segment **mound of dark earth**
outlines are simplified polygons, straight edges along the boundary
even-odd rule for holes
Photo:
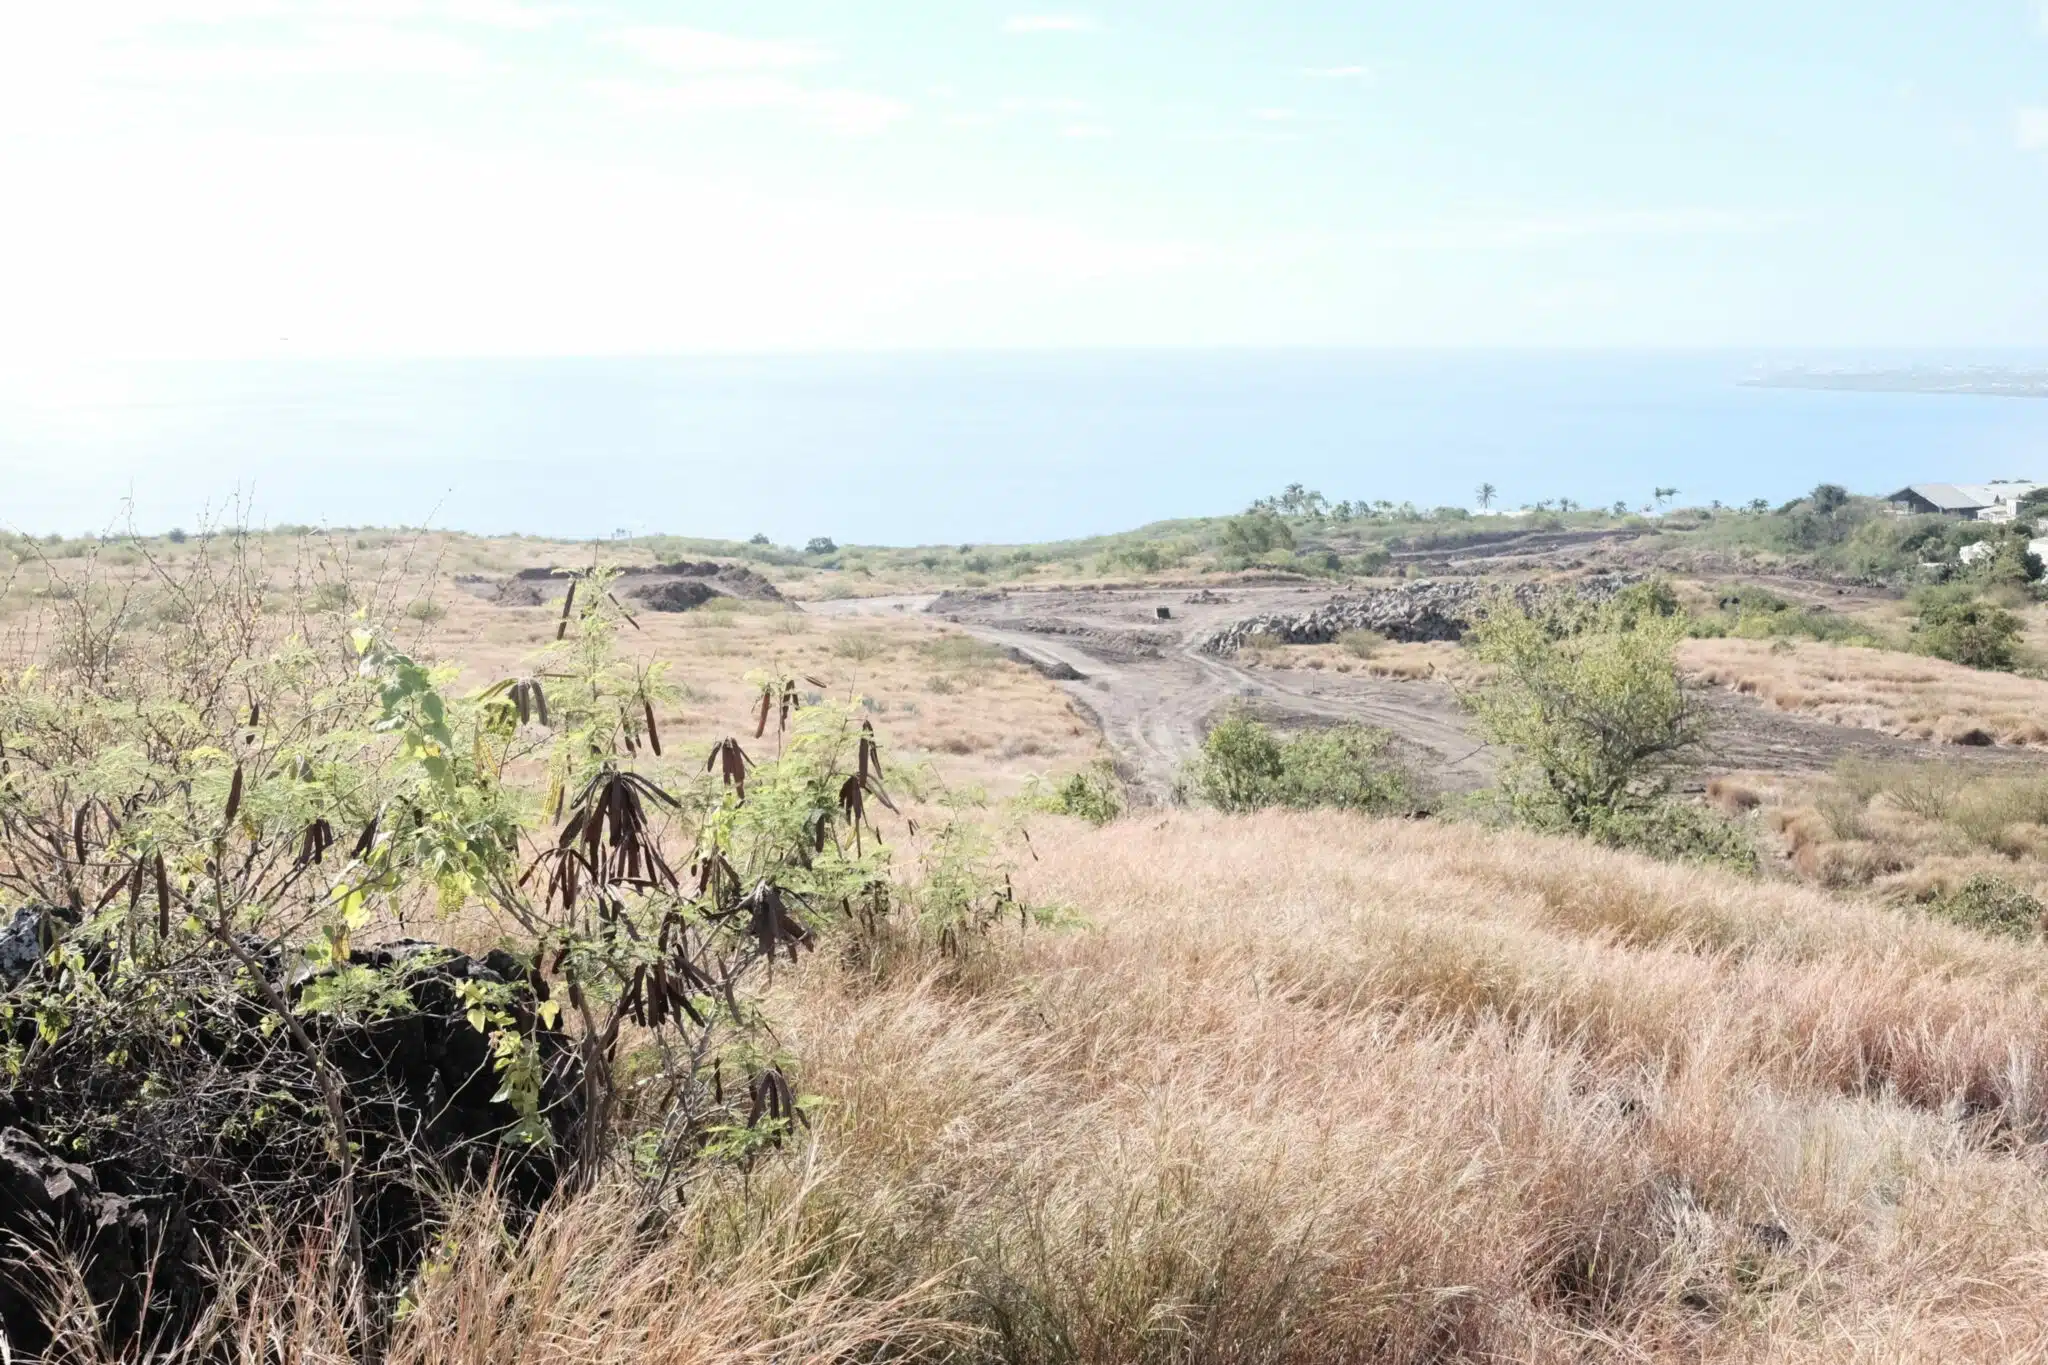
[[[1520,582],[1511,585],[1467,579],[1445,581],[1423,580],[1370,592],[1358,597],[1338,597],[1306,611],[1266,613],[1235,622],[1202,640],[1200,650],[1213,655],[1234,655],[1250,638],[1263,637],[1289,644],[1328,643],[1349,630],[1368,630],[1400,642],[1460,640],[1481,611],[1490,603],[1509,598],[1528,611],[1562,595],[1590,602],[1604,601],[1634,580],[1630,576],[1602,574],[1568,584]]]
[[[708,561],[684,561],[624,570],[616,580],[613,591],[623,599],[652,611],[675,612],[692,610],[718,597],[784,604],[787,600],[771,582],[747,565]],[[541,606],[560,601],[578,574],[570,569],[550,568],[523,570],[508,579],[468,574],[457,579],[458,584],[474,595],[500,606]]]
[[[36,991],[48,986],[41,945],[64,925],[49,912],[31,906],[0,928],[7,991],[0,995],[0,1030],[25,1058],[18,1078],[0,1087],[0,1327],[16,1359],[36,1357],[49,1344],[50,1267],[74,1266],[110,1341],[157,1349],[180,1340],[208,1303],[210,1266],[253,1226],[316,1227],[340,1189],[324,1098],[313,1070],[253,986],[186,993],[188,1034],[169,1047],[149,1031],[163,1020],[147,1013],[72,1022],[55,1043],[37,1037]],[[470,1024],[464,988],[488,987],[535,1047],[543,1073],[540,1105],[558,1141],[571,1138],[580,1094],[578,1064],[564,1033],[541,1020],[525,966],[501,951],[479,959],[426,942],[408,941],[350,953],[349,967],[374,969],[390,986],[375,1013],[344,1024],[310,1013],[301,1022],[341,1085],[357,1167],[356,1214],[372,1289],[396,1285],[417,1266],[432,1234],[428,1190],[494,1183],[513,1210],[536,1210],[558,1183],[553,1148],[512,1138],[519,1114],[502,1100],[489,1039]],[[324,973],[287,970],[283,954],[254,941],[242,945],[280,998],[298,1002]],[[225,957],[193,981],[233,981]],[[132,1053],[117,1047],[125,1029]]]

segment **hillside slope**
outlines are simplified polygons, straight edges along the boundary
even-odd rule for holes
[[[1007,934],[970,965],[874,983],[827,960],[804,969],[781,1007],[806,1088],[822,1097],[814,1152],[796,1167],[770,1162],[752,1179],[753,1217],[732,1201],[700,1203],[702,1246],[740,1236],[740,1256],[688,1263],[689,1283],[613,1296],[562,1269],[605,1261],[619,1211],[599,1202],[570,1241],[537,1244],[554,1260],[484,1277],[456,1265],[402,1335],[398,1359],[505,1359],[541,1323],[567,1359],[612,1360],[672,1344],[679,1359],[740,1359],[737,1324],[774,1336],[787,1359],[828,1360],[923,1346],[947,1358],[1023,1361],[2018,1361],[2048,1353],[2048,1194],[2038,1145],[2048,1116],[2048,953],[1804,891],[1472,827],[1274,814],[1245,819],[1192,815],[1040,830],[1019,884],[1085,914],[1083,929]]]

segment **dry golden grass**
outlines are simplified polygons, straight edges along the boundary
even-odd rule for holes
[[[2048,1357],[2048,1182],[2040,1155],[2048,1104],[2048,952],[1807,890],[1474,827],[1276,813],[1041,827],[1025,889],[1076,905],[1092,923],[1072,933],[1006,934],[967,968],[869,978],[826,959],[787,979],[776,1006],[806,1089],[825,1097],[812,1147],[701,1196],[681,1225],[634,1230],[632,1207],[605,1191],[562,1209],[524,1248],[465,1234],[393,1344],[393,1360],[427,1362],[937,1358],[1015,1362],[1344,1361],[2018,1362]],[[294,1336],[286,1285],[251,1311]]]
[[[1365,658],[1339,643],[1312,645],[1279,645],[1250,649],[1239,656],[1239,662],[1252,666],[1284,670],[1321,671],[1398,681],[1410,681],[1432,678],[1453,682],[1464,682],[1474,675],[1475,666],[1468,652],[1449,642],[1390,642],[1375,646]]]
[[[614,1183],[563,1204],[519,1242],[461,1223],[389,1345],[392,1362],[826,1362],[910,1359],[1060,1362],[1995,1362],[2048,1359],[2048,947],[1987,937],[1870,901],[1472,826],[1277,812],[1251,817],[1152,813],[1098,830],[1047,818],[1016,871],[1026,898],[1070,904],[1088,923],[1069,932],[1003,930],[967,964],[911,961],[877,979],[824,953],[784,977],[770,1005],[803,1089],[821,1098],[811,1146],[704,1187],[680,1219],[650,1224]],[[741,729],[746,667],[772,665],[872,697],[886,742],[928,754],[952,780],[1001,782],[1096,750],[1051,686],[920,618],[838,621],[750,609],[642,617],[646,652],[675,660],[691,698],[666,720],[673,747]],[[224,1325],[223,1360],[343,1359],[318,1262],[255,1260]],[[432,640],[480,679],[511,671],[553,634],[553,613],[449,596]],[[1828,825],[1827,843],[1897,844],[1888,796],[1823,809],[1816,790],[1726,782],[1716,799]],[[2019,799],[1986,799],[1976,853],[2012,862]]]
[[[879,618],[832,618],[772,604],[725,600],[688,613],[634,612],[639,629],[623,633],[626,653],[669,661],[686,699],[658,716],[666,742],[707,747],[722,737],[751,731],[746,674],[759,668],[817,678],[834,697],[864,696],[886,745],[906,765],[927,763],[951,787],[980,787],[996,798],[1012,794],[1036,775],[1079,768],[1101,754],[1101,738],[1053,685],[1024,666],[958,647],[972,642],[958,629],[915,613]],[[485,600],[456,583],[458,574],[506,575],[521,569],[591,562],[591,547],[520,538],[489,540],[443,533],[368,532],[358,536],[258,539],[259,579],[271,583],[271,621],[282,631],[287,605],[346,582],[348,604],[365,606],[419,656],[461,662],[460,686],[477,686],[533,669],[539,652],[554,639],[558,606],[508,607]],[[102,590],[149,586],[153,570],[133,549],[110,547],[94,563],[73,559],[24,566],[0,607],[0,662],[46,658],[73,607],[63,583],[91,575]],[[173,574],[203,550],[195,543],[150,546]],[[623,562],[651,563],[648,552],[625,552]]]
[[[750,603],[740,609],[637,614],[640,632],[627,631],[621,643],[628,651],[672,662],[671,678],[687,688],[686,699],[659,717],[667,743],[707,747],[723,736],[751,732],[747,672],[761,668],[817,680],[832,697],[862,696],[887,748],[899,763],[929,763],[950,786],[982,786],[994,797],[1010,796],[1035,774],[1082,766],[1100,753],[1101,738],[1051,683],[1021,664],[959,650],[971,641],[958,629],[916,614],[885,618],[832,618]],[[554,635],[556,608],[503,608],[471,598],[451,601],[449,614],[432,633],[436,654],[465,661],[465,681],[477,684],[520,671]]]
[[[1933,763],[1879,765],[1849,762],[1830,775],[1807,777],[1760,774],[1732,775],[1711,782],[1707,796],[1730,815],[1751,815],[1764,851],[1777,853],[1773,866],[1790,877],[1837,889],[1866,890],[1898,904],[1926,901],[1954,891],[1975,876],[1992,877],[2048,900],[2048,774],[2020,772],[1984,773]]]
[[[1979,742],[1978,732],[2001,744],[2048,745],[2048,681],[1967,668],[1941,660],[1896,652],[1804,641],[1772,642],[1726,638],[1688,640],[1680,650],[1681,667],[1712,684],[1753,696],[1778,709],[1806,713],[1834,723],[1941,742]]]
[[[1245,820],[1184,816],[1043,840],[1030,889],[1076,903],[1097,922],[1093,933],[1035,939],[1013,951],[1013,980],[971,1001],[913,988],[807,1004],[795,1026],[813,1087],[846,1098],[832,1151],[861,1197],[917,1211],[889,1258],[965,1265],[1024,1358],[1077,1359],[1605,1359],[2021,1358],[2048,1345],[2047,1189],[2032,1151],[2048,1102],[2033,1078],[2048,1058],[2048,954],[1818,896],[1532,838],[1457,828],[1276,815]]]

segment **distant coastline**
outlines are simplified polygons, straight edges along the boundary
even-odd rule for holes
[[[1741,381],[1747,387],[1892,393],[1947,394],[2002,397],[2048,398],[2048,370],[1982,366],[1956,366],[1887,369],[1841,370],[1782,369]]]

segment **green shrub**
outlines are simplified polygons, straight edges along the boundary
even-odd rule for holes
[[[1110,764],[1103,761],[1071,774],[1048,792],[1027,794],[1028,803],[1038,809],[1079,818],[1100,827],[1118,818],[1125,806],[1120,785]]]
[[[1372,576],[1384,573],[1391,563],[1391,554],[1384,546],[1370,546],[1353,557],[1350,565],[1351,571],[1362,576]]]
[[[1701,738],[1701,720],[1676,670],[1676,648],[1686,629],[1681,618],[1660,613],[1657,599],[1624,595],[1601,607],[1533,617],[1510,602],[1483,615],[1472,635],[1476,654],[1493,668],[1492,677],[1464,696],[1487,740],[1509,751],[1501,792],[1515,818],[1533,825],[1585,833],[1663,795],[1671,768]]]
[[[868,662],[887,652],[887,645],[881,638],[871,633],[862,631],[850,631],[838,635],[832,642],[831,649],[834,656],[857,662]]]
[[[1745,586],[1720,596],[1717,613],[1697,618],[1690,627],[1692,635],[1757,639],[1808,638],[1824,642],[1877,647],[1884,645],[1881,637],[1868,626],[1823,608],[1799,607],[1769,591]]]
[[[2012,523],[1995,540],[1992,554],[1971,567],[1972,576],[1993,587],[2026,589],[2043,579],[2043,561],[2029,548],[2034,529],[2030,524]]]
[[[2016,667],[2022,623],[2015,614],[1965,594],[1948,591],[1925,594],[1922,598],[1910,643],[1914,651],[1979,669],[2009,671]]]
[[[1293,532],[1285,520],[1273,511],[1261,508],[1227,520],[1223,527],[1221,550],[1225,556],[1246,561],[1256,560],[1277,550],[1292,550],[1295,543]]]
[[[1383,813],[1413,810],[1420,803],[1411,777],[1387,757],[1391,738],[1386,732],[1355,724],[1344,724],[1283,739],[1239,710],[1231,711],[1211,729],[1187,774],[1187,784],[1204,802],[1231,813],[1280,806],[1300,809],[1328,807]]]
[[[1751,834],[1743,825],[1704,805],[1671,798],[1626,805],[1598,814],[1586,832],[1589,837],[1606,846],[1640,852],[1663,860],[1712,864],[1743,872],[1754,872],[1760,864]]]
[[[1345,631],[1339,634],[1337,642],[1344,651],[1359,659],[1369,659],[1387,644],[1385,635],[1369,630],[1355,629]]]
[[[1233,709],[1209,731],[1199,755],[1190,763],[1190,784],[1202,800],[1225,812],[1243,812],[1271,805],[1283,769],[1281,745],[1268,728]]]
[[[433,624],[445,618],[447,614],[447,608],[429,598],[422,598],[414,601],[406,608],[406,614],[410,619],[427,624]]]
[[[2043,926],[2044,908],[2041,901],[2022,888],[2001,878],[1980,874],[1972,877],[1957,889],[1935,899],[1929,906],[1932,913],[1957,924],[1984,932],[2026,938],[2038,934]]]

